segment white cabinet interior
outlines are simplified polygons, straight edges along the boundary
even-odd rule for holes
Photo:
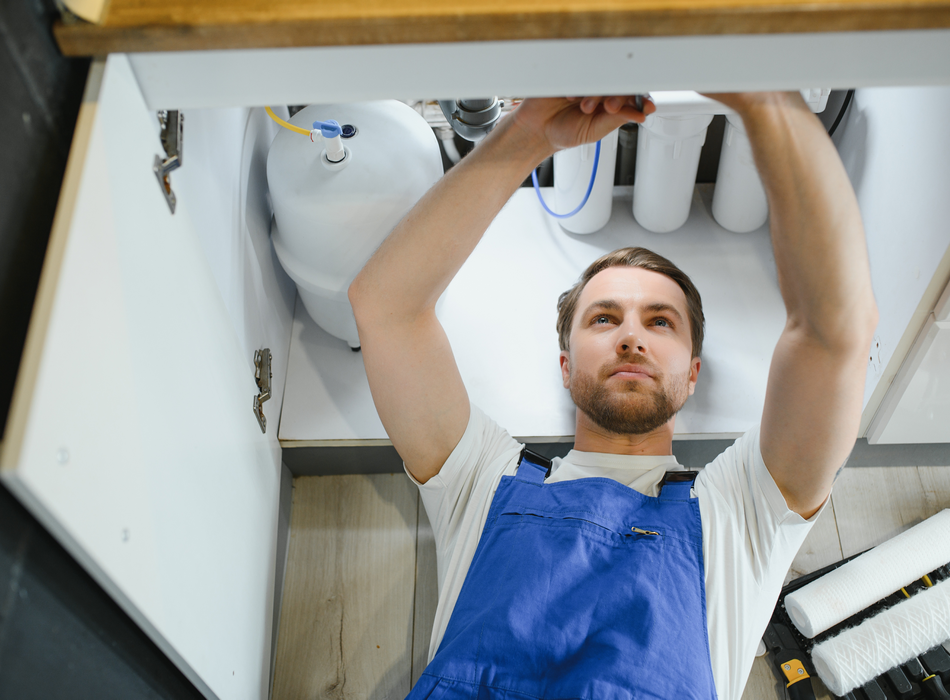
[[[568,234],[542,210],[532,189],[522,187],[505,207],[444,294],[437,312],[449,337],[471,400],[518,439],[545,442],[573,440],[574,407],[561,383],[556,329],[556,304],[559,294],[571,286],[588,264],[605,252],[629,245],[642,245],[672,259],[693,279],[703,296],[707,329],[700,383],[676,420],[679,437],[735,437],[756,424],[761,413],[771,354],[785,321],[767,229],[745,234],[731,234],[715,224],[710,213],[711,187],[695,190],[690,221],[674,233],[652,234],[636,224],[631,211],[631,188],[617,188],[611,220],[603,230],[590,235]],[[359,354],[318,328],[298,303],[279,436],[283,445],[333,445],[343,441],[387,439],[375,411]]]
[[[291,444],[371,444],[384,439],[361,374],[360,357],[293,312],[294,295],[270,248],[263,162],[274,129],[260,110],[237,106],[185,111],[184,166],[170,175],[179,210],[171,215],[151,170],[155,154],[161,153],[157,123],[127,56],[115,55],[95,65],[77,131],[3,447],[2,479],[210,698],[267,696],[280,466],[278,435]],[[687,227],[670,235],[649,235],[634,225],[625,191],[619,191],[609,229],[589,237],[568,235],[538,213],[529,191],[517,193],[446,296],[441,310],[473,398],[520,437],[549,440],[569,438],[571,409],[559,385],[553,324],[555,299],[591,258],[618,245],[645,244],[669,255],[694,276],[704,294],[710,318],[704,386],[680,420],[680,434],[711,437],[736,434],[758,419],[772,344],[784,323],[766,232],[727,235],[708,217],[709,191],[700,188]],[[942,118],[950,109],[948,88],[861,89],[838,141],[864,211],[881,322],[879,351],[872,355],[866,395],[865,427],[950,273],[948,207],[950,143]],[[270,425],[263,435],[251,410],[255,387],[253,352],[269,346],[274,356],[274,397],[263,406]]]

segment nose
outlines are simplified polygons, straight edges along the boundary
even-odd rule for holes
[[[645,335],[644,329],[638,321],[626,320],[620,327],[620,332],[617,345],[617,352],[622,355],[633,352],[646,355],[647,347],[644,339]]]

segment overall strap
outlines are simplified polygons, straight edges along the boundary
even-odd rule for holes
[[[516,477],[518,480],[533,483],[541,484],[550,473],[552,461],[524,447],[522,452]]]
[[[676,471],[667,471],[664,476],[659,488],[659,496],[660,500],[677,501],[690,500],[690,491],[698,474],[698,471],[688,471],[678,470]]]

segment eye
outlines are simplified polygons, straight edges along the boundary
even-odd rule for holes
[[[610,318],[606,315],[601,314],[592,318],[591,323],[593,325],[610,323]]]
[[[655,325],[672,328],[672,323],[668,319],[664,318],[659,318],[654,321]]]

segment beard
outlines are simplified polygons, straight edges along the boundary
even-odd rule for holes
[[[612,390],[606,386],[606,380],[615,365],[603,367],[600,373],[602,380],[598,382],[592,375],[580,372],[572,374],[570,385],[570,395],[576,407],[584,413],[597,425],[607,431],[617,434],[646,434],[665,424],[682,408],[688,396],[689,372],[684,375],[681,381],[675,378],[667,382],[662,374],[654,374],[655,387],[647,386],[645,381],[618,382],[618,386]],[[629,360],[618,364],[627,364]]]

